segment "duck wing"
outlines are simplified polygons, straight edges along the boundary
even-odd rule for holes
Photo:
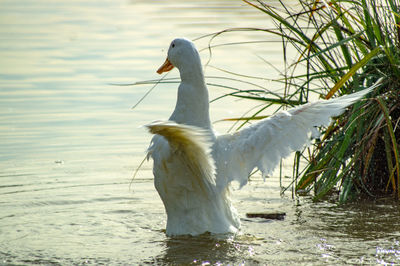
[[[218,136],[214,148],[216,165],[218,170],[218,179],[224,179],[218,181],[226,185],[235,180],[239,182],[241,187],[246,184],[249,176],[254,168],[258,168],[264,176],[270,174],[278,164],[281,158],[287,157],[291,152],[301,150],[304,146],[310,142],[311,135],[316,126],[328,126],[332,117],[342,114],[347,107],[361,98],[373,89],[373,87],[348,95],[329,100],[321,100],[296,107],[287,111],[283,111],[275,114],[233,134],[229,134]]]
[[[193,180],[186,180],[194,184],[195,184],[205,192],[205,195],[211,195],[215,190],[215,166],[214,161],[211,155],[211,137],[208,131],[194,126],[190,126],[169,121],[157,121],[150,124],[146,125],[150,133],[159,135],[165,138],[168,142],[171,154],[175,159],[179,159],[180,162],[190,170],[191,174],[186,175],[185,177]],[[148,151],[148,157],[152,156],[154,151],[154,145],[151,145]]]

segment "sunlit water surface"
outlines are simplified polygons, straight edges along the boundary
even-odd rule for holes
[[[152,86],[115,86],[114,83],[129,83],[158,78],[155,71],[163,61],[170,41],[176,36],[185,36],[192,39],[231,27],[272,27],[271,21],[258,11],[239,1],[127,1],[58,1],[46,0],[24,1],[5,0],[0,2],[0,257],[0,263],[31,264],[136,264],[152,263],[165,264],[208,263],[283,264],[400,263],[400,235],[399,206],[393,203],[361,204],[341,206],[325,202],[313,203],[307,198],[292,200],[290,192],[281,197],[278,177],[271,177],[264,182],[257,177],[245,188],[233,193],[234,202],[242,218],[242,233],[235,237],[212,236],[169,238],[165,235],[165,215],[163,206],[153,186],[151,164],[147,162],[131,184],[132,174],[143,159],[150,137],[140,126],[157,119],[166,119],[174,107],[177,84],[160,84],[135,110],[130,109]],[[233,77],[214,68],[219,67],[235,72],[269,78],[277,77],[278,73],[265,61],[281,67],[281,46],[279,38],[267,34],[228,33],[215,39],[212,44],[234,42],[259,41],[254,44],[216,47],[206,71],[210,83],[226,84],[230,81],[211,78],[215,76]],[[255,104],[234,99],[225,99],[211,104],[213,121],[240,115]],[[244,218],[246,211],[287,212],[285,221],[271,221]],[[228,91],[210,85],[211,99]],[[223,132],[230,128],[230,123],[216,123],[216,128]],[[210,37],[195,42],[199,48],[206,48]],[[204,63],[211,57],[205,49],[201,53]],[[267,80],[258,80],[258,85],[270,86]],[[175,69],[168,77],[178,77]],[[269,89],[281,90],[280,86]]]

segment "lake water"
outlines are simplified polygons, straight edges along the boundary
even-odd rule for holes
[[[160,84],[134,110],[130,109],[152,86],[112,86],[159,78],[155,71],[164,61],[169,42],[175,37],[184,36],[193,39],[231,27],[273,27],[272,22],[260,12],[240,1],[140,1],[130,0],[101,1],[2,0],[0,7],[0,264],[239,264],[375,264],[400,263],[400,237],[399,206],[395,203],[369,203],[340,206],[327,202],[313,203],[307,198],[292,199],[290,191],[282,196],[278,177],[267,178],[266,183],[256,177],[244,188],[233,193],[234,203],[242,217],[242,230],[239,236],[229,239],[219,239],[212,236],[170,238],[165,235],[165,215],[162,203],[154,189],[150,163],[145,163],[131,184],[132,175],[142,160],[151,137],[141,126],[154,120],[168,118],[175,104],[177,84]],[[225,34],[213,40],[212,45],[237,42],[257,42],[245,44],[218,46],[213,49],[211,60],[206,69],[209,84],[252,86],[214,77],[236,77],[215,69],[221,68],[234,72],[266,78],[253,81],[274,91],[282,90],[280,86],[267,81],[279,75],[266,61],[278,68],[282,66],[280,38],[260,33],[239,32]],[[231,98],[211,103],[212,121],[239,116],[256,104]],[[287,212],[284,221],[269,221],[245,218],[246,211]],[[228,90],[210,85],[211,98],[216,98]],[[218,131],[225,132],[233,125],[227,122],[214,124]],[[207,48],[210,37],[195,41],[199,49]],[[211,57],[207,49],[200,52],[204,63]],[[178,77],[176,69],[168,77]]]

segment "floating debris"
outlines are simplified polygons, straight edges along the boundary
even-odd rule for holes
[[[280,213],[247,213],[246,216],[248,218],[261,218],[275,220],[284,220],[286,213],[282,212],[278,212]]]

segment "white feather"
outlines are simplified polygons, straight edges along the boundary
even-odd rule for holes
[[[309,103],[286,111],[282,111],[234,134],[230,134],[219,136],[216,141],[216,145],[217,167],[219,171],[223,168],[224,175],[228,177],[228,182],[234,180],[238,181],[241,187],[246,184],[250,173],[256,168],[260,170],[264,176],[271,174],[281,159],[287,157],[291,152],[300,150],[309,143],[316,126],[327,126],[331,121],[331,117],[337,116],[343,113],[346,108],[372,90],[374,88],[369,88],[352,94],[330,100],[321,100],[313,103]],[[224,162],[223,164],[217,162]]]

